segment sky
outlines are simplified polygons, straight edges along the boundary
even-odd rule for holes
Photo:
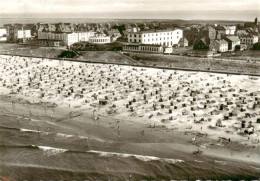
[[[260,0],[0,0],[1,13],[65,13],[77,13],[100,12],[110,12],[133,11],[172,11],[181,10],[179,11],[188,10],[260,10]]]

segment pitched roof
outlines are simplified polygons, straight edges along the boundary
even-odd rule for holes
[[[227,36],[226,39],[232,41],[233,42],[240,41],[240,39],[236,36]]]
[[[218,27],[214,28],[217,30],[227,30],[222,26],[220,26]]]
[[[181,38],[179,41],[179,43],[182,42],[187,42],[189,41],[185,38]]]
[[[228,44],[228,42],[222,39],[220,40],[216,40],[215,42],[219,44]]]

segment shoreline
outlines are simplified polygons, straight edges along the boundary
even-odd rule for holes
[[[236,141],[232,141],[230,145],[228,142],[222,144],[218,144],[218,141],[207,136],[198,139],[198,144],[196,145],[192,143],[191,138],[195,135],[202,133],[194,131],[188,134],[184,131],[177,128],[175,129],[164,127],[149,128],[147,122],[142,122],[139,120],[134,118],[130,119],[126,119],[110,116],[108,117],[101,114],[100,119],[97,123],[93,118],[92,110],[82,110],[75,108],[71,108],[64,106],[56,106],[55,109],[55,113],[60,112],[58,119],[62,118],[72,112],[79,112],[83,114],[78,117],[73,118],[73,121],[75,121],[79,124],[85,124],[84,118],[92,119],[92,124],[107,128],[112,125],[116,125],[120,122],[121,136],[122,136],[124,130],[126,136],[128,131],[133,132],[133,130],[137,130],[138,134],[140,134],[142,130],[145,130],[145,135],[149,136],[147,141],[147,139],[141,140],[144,138],[137,139],[145,148],[147,144],[147,146],[153,148],[158,146],[155,145],[164,145],[170,149],[178,152],[180,151],[186,154],[192,154],[192,152],[198,148],[203,151],[203,155],[210,158],[220,159],[224,159],[232,161],[241,161],[258,165],[260,156],[258,154],[260,150],[259,146],[255,147],[252,151],[252,146],[248,145],[242,145]],[[5,104],[10,104],[10,110],[11,108],[11,99],[13,102],[13,98],[7,96],[0,96],[0,102],[5,102]],[[51,120],[45,122],[56,127],[63,126],[53,122],[55,118],[53,113],[45,118],[50,119],[52,116]],[[112,138],[106,138],[107,140],[118,141],[116,126],[112,128],[113,135]],[[43,103],[39,103],[41,104],[32,105],[31,109],[42,109],[38,111],[43,115]],[[124,142],[136,145],[133,143],[127,138],[125,138]],[[169,140],[169,135],[174,136],[173,142]],[[37,116],[33,115],[35,113],[31,113],[34,120]],[[154,140],[149,138],[151,137],[158,137]],[[23,104],[22,106],[24,107],[24,103],[17,102],[17,104]],[[49,108],[47,112],[54,112]],[[24,111],[28,111],[28,108],[25,108]],[[31,129],[28,127],[22,129]],[[41,107],[39,108],[32,108],[34,107]],[[67,134],[66,132],[61,134]],[[99,150],[102,151],[107,151],[105,150]],[[80,118],[83,117],[83,120]]]

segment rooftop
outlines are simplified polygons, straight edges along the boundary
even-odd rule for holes
[[[146,30],[138,32],[130,32],[130,34],[138,34],[149,33],[164,32],[168,32],[173,31],[178,29],[168,29],[160,30],[152,29],[148,29],[150,30]]]
[[[216,40],[216,43],[221,44],[228,44],[228,42],[222,39],[223,40]]]
[[[225,38],[233,42],[240,41],[240,39],[236,36],[228,36]]]

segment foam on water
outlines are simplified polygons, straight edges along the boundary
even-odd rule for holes
[[[59,137],[69,138],[76,137],[74,135],[70,135],[61,133],[57,133],[58,138]]]
[[[40,133],[42,131],[34,130],[33,130],[21,128],[20,131],[23,132],[29,132]]]
[[[80,139],[88,139],[88,137],[84,136],[79,136]]]
[[[224,161],[215,160],[213,161],[221,164],[224,165],[228,164]]]
[[[67,149],[57,148],[45,146],[35,146],[44,151],[44,154],[48,156],[52,156],[60,154],[65,152],[68,151]],[[34,146],[36,145],[31,145]]]
[[[181,162],[185,162],[183,160],[175,159],[163,158],[152,156],[141,155],[131,154],[123,153],[109,152],[99,151],[91,150],[86,152],[90,153],[94,153],[98,154],[102,157],[109,157],[116,156],[122,158],[126,158],[133,157],[140,160],[145,161],[159,161],[163,162],[174,163],[174,164],[178,162],[183,163]]]
[[[200,162],[199,163],[204,161],[197,160],[193,160],[196,162]]]

